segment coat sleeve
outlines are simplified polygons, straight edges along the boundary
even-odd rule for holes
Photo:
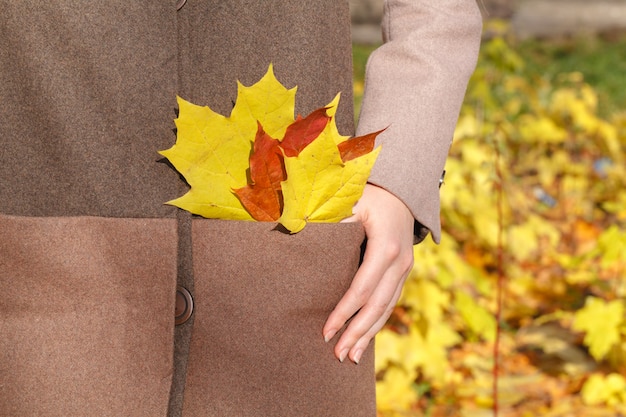
[[[411,210],[418,226],[417,236],[421,239],[430,231],[435,242],[439,242],[441,233],[440,219],[439,183],[469,78],[475,68],[482,30],[482,18],[475,0],[385,0],[382,26],[384,44],[370,55],[366,69],[364,96],[357,131],[358,135],[387,128],[379,137],[382,150],[370,177],[370,182],[388,190],[401,199]]]

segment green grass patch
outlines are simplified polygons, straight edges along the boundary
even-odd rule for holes
[[[531,40],[517,43],[514,47],[526,63],[525,72],[530,76],[543,76],[551,78],[557,77],[560,73],[577,72],[582,73],[585,80],[599,95],[599,113],[604,116],[623,109],[626,102],[626,35],[622,35],[585,37],[547,41]]]

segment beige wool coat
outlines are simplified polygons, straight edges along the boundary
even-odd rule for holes
[[[343,93],[337,119],[341,134],[352,134],[350,25],[347,0],[186,0],[132,1],[0,0],[0,359],[0,416],[375,416],[373,349],[356,365],[339,363],[320,334],[323,323],[350,283],[358,264],[364,233],[360,224],[312,224],[292,237],[273,230],[273,224],[199,219],[162,203],[184,194],[187,185],[156,153],[173,145],[176,95],[227,115],[236,96],[236,79],[248,86],[258,80],[272,62],[278,79],[288,87],[298,86],[297,111],[305,115]],[[398,195],[412,211],[421,230],[439,240],[439,181],[468,78],[475,67],[482,20],[474,0],[386,0],[384,23],[385,44],[369,60],[359,134],[389,127],[380,138],[384,146],[370,181]],[[193,313],[187,322],[175,325],[175,316],[185,316],[184,291],[193,297]]]

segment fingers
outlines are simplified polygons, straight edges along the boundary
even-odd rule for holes
[[[384,314],[364,333],[364,335],[354,342],[350,340],[346,341],[348,345],[353,344],[353,347],[348,352],[348,358],[358,365],[363,353],[368,347],[371,341],[386,323],[392,312],[400,296],[402,288],[400,285],[396,291]],[[336,353],[340,349],[335,349]],[[340,342],[344,342],[341,339]]]
[[[335,346],[335,355],[343,362],[347,356],[353,361],[358,363],[363,352],[380,329],[384,326],[400,296],[404,282],[411,268],[413,259],[400,261],[396,258],[391,264],[380,263],[378,257],[372,255],[370,263],[364,262],[361,268],[355,277],[353,283],[329,318],[328,323],[332,326],[342,327],[352,316],[352,319]],[[378,254],[377,253],[370,250],[369,254]]]
[[[375,336],[383,327],[391,314],[395,305],[399,298],[402,290],[402,283],[400,283],[392,294],[387,298],[388,294],[384,294],[385,299],[376,300],[377,296],[382,293],[375,292],[373,297],[364,306],[351,322],[337,343],[334,350],[335,354],[342,362],[347,358],[358,364],[364,351],[367,349],[371,341]]]
[[[383,190],[375,187],[363,196],[355,210],[355,218],[363,223],[368,239],[363,262],[353,280],[352,284],[329,317],[323,329],[323,334],[326,341],[330,340],[349,319],[351,321],[335,345],[335,354],[341,362],[348,358],[358,364],[363,352],[377,332],[384,326],[400,296],[403,284],[413,265],[413,256],[412,233],[413,217],[404,204],[394,196]]]

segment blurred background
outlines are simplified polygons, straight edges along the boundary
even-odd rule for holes
[[[416,265],[390,321],[375,342],[379,417],[422,416],[542,416],[563,417],[626,416],[626,0],[480,0],[486,25],[478,66],[471,79],[446,168],[446,180],[441,192],[444,235],[439,246],[428,240],[415,247]],[[356,105],[360,105],[366,56],[380,43],[381,0],[352,0]]]

